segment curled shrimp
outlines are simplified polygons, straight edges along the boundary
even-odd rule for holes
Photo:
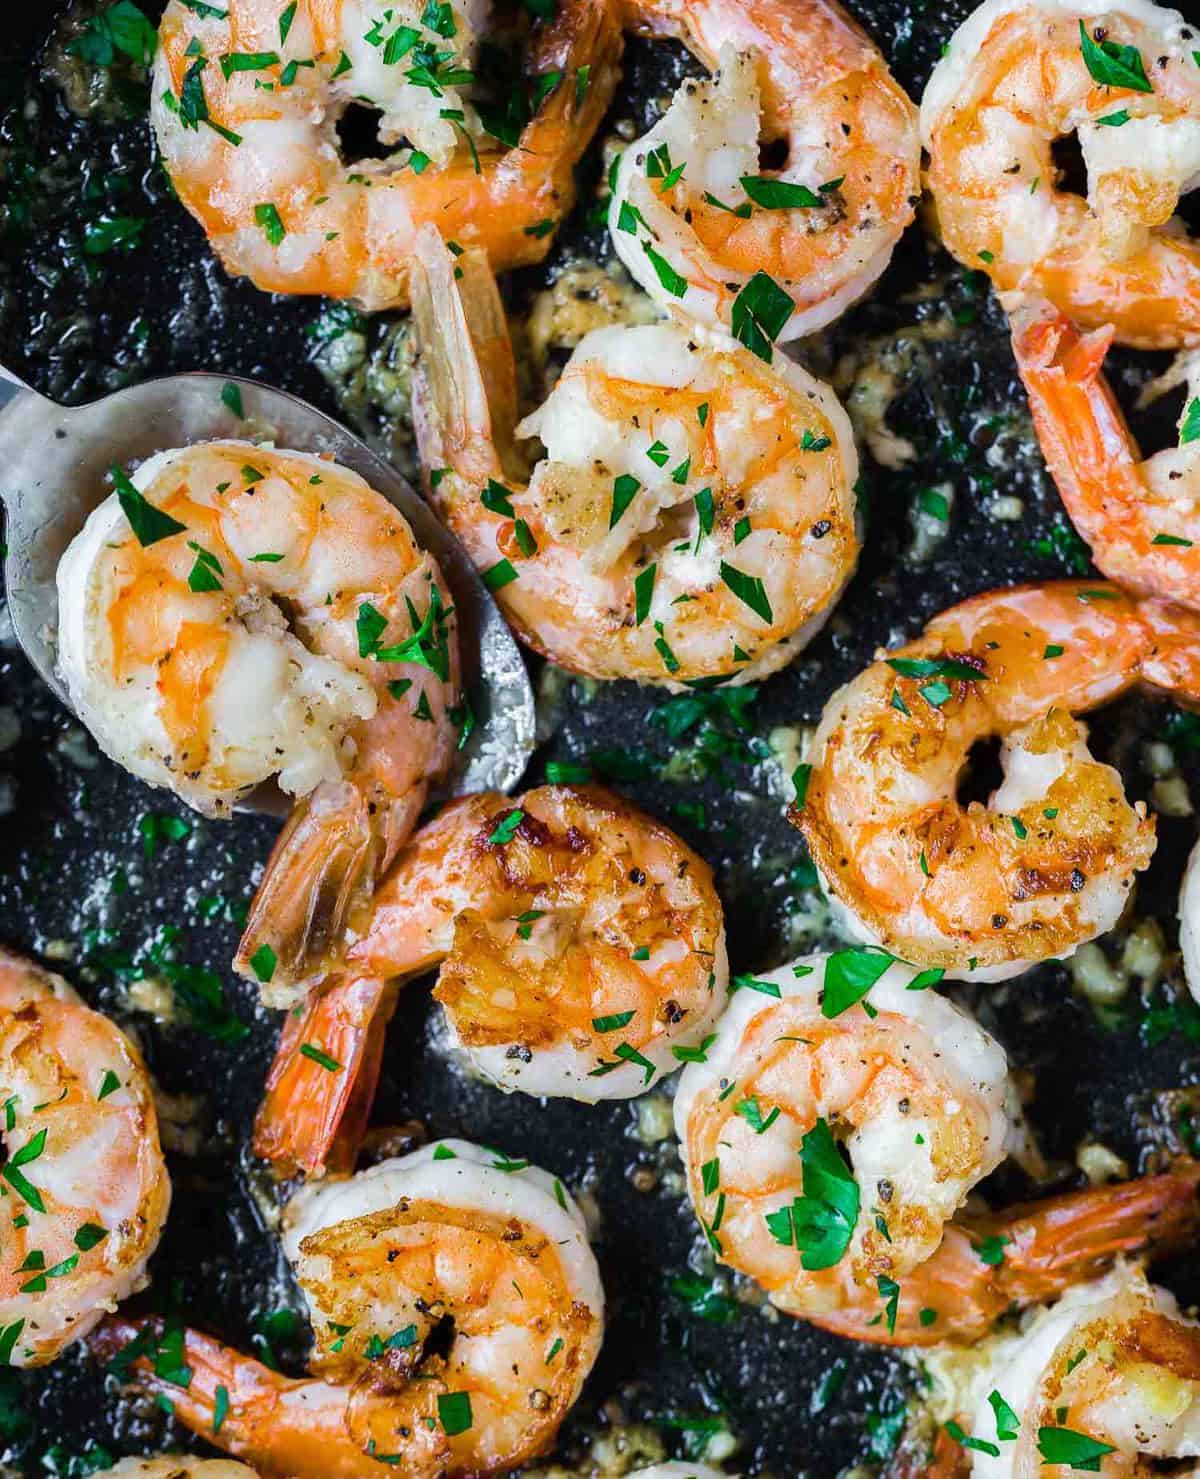
[[[0,1365],[31,1367],[49,1364],[120,1302],[146,1284],[146,1268],[166,1222],[172,1193],[160,1146],[151,1081],[138,1050],[113,1022],[88,1008],[65,981],[6,951],[0,951],[0,1142],[7,1228],[0,1274]]]
[[[1142,683],[1189,702],[1200,701],[1200,618],[1180,607],[1134,599],[1103,583],[1058,582],[990,592],[936,616],[917,639],[879,659],[830,698],[813,741],[807,797],[791,815],[806,837],[821,878],[858,933],[914,963],[984,980],[1016,974],[1035,961],[1064,956],[1116,924],[1137,872],[1147,867],[1155,845],[1154,824],[1142,803],[1128,804],[1118,772],[1089,755],[1085,726],[1074,717]],[[992,735],[1001,736],[1004,780],[987,803],[960,804],[955,793],[972,745]]]
[[[1067,1194],[988,1216],[955,1214],[974,1185],[1001,1162],[1011,1130],[1006,1110],[1006,1058],[1001,1048],[964,1013],[928,989],[908,967],[865,951],[850,951],[852,973],[817,955],[768,974],[737,994],[702,1062],[686,1067],[675,1099],[675,1118],[693,1203],[716,1257],[761,1284],[773,1304],[837,1334],[875,1343],[913,1345],[978,1340],[1011,1306],[1040,1302],[1103,1270],[1117,1255],[1185,1247],[1200,1225],[1200,1162],[1136,1181]],[[873,962],[868,996],[845,1007],[846,989]]]
[[[182,1360],[191,1373],[186,1387],[176,1386],[154,1369],[154,1329],[113,1320],[93,1340],[93,1348],[128,1369],[140,1388],[170,1397],[178,1421],[269,1475],[324,1479],[398,1471],[408,1476],[465,1476],[507,1471],[548,1449],[595,1360],[603,1333],[604,1294],[579,1210],[560,1182],[524,1161],[507,1161],[466,1142],[449,1140],[298,1194],[285,1214],[284,1244],[310,1308],[315,1343],[309,1379],[291,1379],[195,1331],[185,1333]]]
[[[879,1314],[877,1286],[904,1278],[929,1259],[971,1188],[1003,1161],[1009,1128],[1006,1111],[1007,1059],[999,1045],[954,1005],[922,986],[917,973],[881,955],[869,1001],[840,1010],[840,966],[853,951],[830,957],[810,956],[752,982],[735,996],[703,1061],[686,1067],[675,1100],[675,1119],[694,1207],[716,1256],[761,1284],[776,1307],[812,1318],[871,1303]],[[834,1181],[840,1231],[813,1236],[809,1197]],[[849,1156],[849,1168],[840,1157],[839,1141]]]
[[[1056,1304],[1041,1310],[1017,1333],[997,1339],[963,1396],[963,1420],[958,1426],[980,1446],[963,1451],[953,1473],[984,1479],[1032,1479],[1048,1465],[1062,1464],[1110,1475],[1140,1475],[1159,1471],[1149,1460],[1195,1458],[1200,1450],[1200,1324],[1182,1315],[1170,1293],[1148,1283],[1140,1269],[1121,1265],[1101,1279],[1068,1290]]]
[[[243,973],[264,983],[268,1000],[289,1005],[369,899],[378,876],[414,825],[431,781],[449,769],[457,740],[458,654],[454,617],[438,565],[418,544],[402,515],[357,474],[313,456],[225,440],[167,452],[150,459],[92,514],[58,566],[60,667],[77,711],[107,753],[149,784],[168,787],[196,809],[220,817],[271,776],[297,799],[256,896],[238,961]]]
[[[370,928],[348,951],[347,969],[361,976],[317,997],[306,1015],[286,1028],[256,1127],[257,1153],[314,1170],[327,1163],[344,1164],[358,1137],[378,1069],[380,1018],[391,1009],[382,983],[441,966],[434,997],[445,1007],[451,1037],[484,1076],[503,1089],[589,1101],[636,1096],[687,1058],[709,1034],[726,1000],[727,969],[722,909],[708,865],[670,831],[603,789],[546,786],[511,800],[493,792],[452,801],[403,848],[378,893]],[[311,1056],[314,1044],[350,1071],[327,1073]]]
[[[770,343],[808,335],[828,324],[869,289],[887,265],[919,199],[920,142],[916,109],[891,75],[874,43],[834,0],[758,0],[753,6],[722,0],[622,0],[628,21],[639,30],[680,40],[715,74],[709,80],[685,80],[663,117],[621,157],[610,212],[610,228],[616,249],[633,275],[662,308],[755,342],[771,358]],[[761,147],[784,153],[780,166],[761,173]]]
[[[856,450],[847,417],[829,389],[787,360],[771,371],[730,339],[698,340],[682,326],[662,324],[594,330],[580,342],[546,403],[516,427],[513,355],[496,286],[482,258],[468,252],[454,260],[431,230],[421,235],[413,276],[414,319],[420,348],[414,368],[414,415],[431,497],[440,514],[463,542],[517,632],[531,647],[577,673],[678,686],[700,679],[750,681],[784,666],[823,623],[855,566],[859,544],[855,515]],[[513,437],[540,436],[548,452],[525,485],[506,472]]]
[[[152,117],[166,167],[181,201],[199,221],[228,271],[250,277],[263,291],[351,298],[370,311],[407,305],[409,260],[418,228],[431,221],[449,238],[479,245],[500,270],[540,261],[575,196],[573,170],[612,98],[621,50],[621,34],[608,0],[570,0],[533,31],[525,77],[515,88],[506,77],[503,104],[490,106],[480,91],[477,63],[488,9],[483,0],[302,0],[283,9],[275,0],[233,0],[218,8],[171,0],[163,19],[154,77]],[[394,150],[387,158],[348,160],[337,129],[348,108],[363,104],[379,110],[378,139]]]
[[[1105,356],[1113,337],[1112,326],[1082,336],[1065,316],[1045,302],[1021,301],[1012,306],[1013,349],[1028,396],[1041,449],[1075,527],[1090,546],[1096,566],[1127,589],[1200,608],[1200,441],[1186,441],[1144,459],[1102,372]],[[1190,394],[1181,418],[1181,428],[1195,400]]]
[[[930,160],[928,175],[944,243],[966,267],[986,271],[1000,290],[1019,289],[1042,296],[1085,328],[1112,326],[1119,342],[1141,348],[1167,348],[1200,342],[1200,245],[1189,239],[1174,213],[1180,196],[1200,178],[1200,76],[1192,56],[1199,33],[1176,11],[1140,0],[987,0],[955,32],[924,93],[921,110],[922,135]],[[1078,139],[1088,174],[1087,200],[1063,187],[1051,146],[1072,134]]]

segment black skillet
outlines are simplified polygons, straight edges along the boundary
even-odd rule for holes
[[[889,421],[916,445],[917,459],[895,473],[864,460],[868,541],[859,573],[826,633],[749,705],[743,730],[722,714],[672,737],[655,695],[627,685],[567,685],[529,779],[539,780],[546,759],[584,759],[680,831],[714,863],[727,908],[733,969],[758,969],[788,957],[790,925],[817,902],[802,843],[785,822],[759,757],[773,728],[814,722],[826,697],[882,643],[915,633],[932,613],[982,588],[1086,570],[1031,440],[1000,314],[981,277],[963,272],[913,227],[871,301],[847,315],[812,353],[818,373],[863,342],[950,316],[952,336],[921,341]],[[169,840],[156,818],[184,813],[99,757],[13,647],[0,650],[0,937],[61,967],[94,1003],[135,1027],[157,1078],[170,1094],[200,1096],[200,1152],[171,1155],[176,1202],[146,1303],[172,1308],[233,1342],[299,1370],[305,1327],[260,1208],[271,1200],[246,1143],[277,1026],[229,971],[239,918],[275,824],[246,816]],[[741,1445],[728,1468],[747,1474],[832,1475],[856,1463],[886,1468],[921,1384],[913,1365],[715,1296],[689,1207],[672,1188],[672,1142],[648,1146],[633,1135],[636,1106],[541,1105],[465,1082],[431,1049],[429,994],[408,990],[393,1030],[375,1124],[466,1136],[534,1160],[592,1193],[601,1213],[598,1249],[612,1309],[604,1353],[559,1450],[571,1467],[596,1431],[624,1421],[650,1423],[670,1452],[696,1454],[709,1430],[726,1426]],[[257,377],[340,414],[314,362],[313,324],[337,325],[316,301],[273,299],[227,278],[170,192],[153,156],[144,116],[114,125],[77,120],[40,70],[46,42],[69,4],[30,0],[7,7],[0,39],[0,359],[45,394],[73,403],[148,376],[195,368]],[[1074,1147],[1091,1131],[1136,1168],[1187,1135],[1177,1091],[1198,1083],[1200,1017],[1161,991],[1148,1009],[1135,994],[1103,1020],[1071,991],[1067,970],[1052,965],[1011,986],[967,995],[1035,1084],[1031,1115],[1063,1186],[1075,1184]],[[40,1374],[0,1373],[0,1459],[22,1474],[91,1472],[108,1455],[192,1445],[158,1407],[126,1402],[80,1352]],[[859,13],[915,97],[967,1],[863,0]],[[1134,699],[1096,717],[1098,749],[1122,767],[1131,795],[1149,794],[1140,743],[1166,731],[1194,783],[1190,734],[1166,706]],[[163,962],[186,1002],[214,975],[248,1034],[223,1042],[221,1012],[164,1026],[128,1008],[122,982]],[[678,47],[632,42],[613,117],[642,125],[690,63]],[[1138,888],[1138,910],[1158,915],[1173,949],[1175,897],[1194,819],[1161,818],[1155,863]],[[573,252],[604,252],[603,232],[587,217],[600,164],[593,149],[578,207],[544,268],[509,283],[517,307]],[[910,516],[922,489],[950,481],[957,494],[947,536],[922,563],[911,558]],[[88,224],[107,214],[145,218],[137,246],[86,260],[79,248]],[[1163,358],[1125,356],[1117,380],[1124,399]],[[1185,1259],[1162,1274],[1185,1298],[1200,1295],[1195,1266]],[[987,511],[998,493],[1024,499],[1023,518],[1000,522]],[[1177,397],[1144,432],[1155,446],[1170,436]],[[998,1203],[1031,1191],[1011,1170],[992,1187]],[[967,784],[982,795],[992,760],[981,754]],[[375,343],[392,318],[366,328]]]

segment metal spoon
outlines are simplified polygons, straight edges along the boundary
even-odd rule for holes
[[[294,396],[249,380],[203,373],[177,375],[126,388],[87,406],[66,409],[34,392],[0,368],[0,494],[7,511],[7,552],[4,569],[9,609],[17,641],[38,673],[66,707],[73,708],[57,667],[58,602],[55,575],[60,558],[91,512],[109,495],[108,470],[163,450],[217,438],[271,440],[283,449],[326,454],[359,474],[403,513],[421,545],[435,555],[451,589],[459,625],[464,681],[478,721],[446,789],[451,795],[487,789],[509,790],[520,780],[534,745],[535,720],[533,692],[517,644],[463,549],[396,470],[329,417]],[[259,789],[243,803],[243,809],[282,814],[290,804],[273,784]],[[221,398],[226,385],[237,386],[246,418],[239,418]]]

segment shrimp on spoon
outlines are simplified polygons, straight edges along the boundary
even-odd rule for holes
[[[59,563],[59,666],[76,710],[106,752],[148,783],[168,788],[207,815],[227,816],[238,802],[271,778],[296,801],[255,897],[237,964],[274,1001],[324,973],[368,905],[377,880],[414,825],[432,784],[449,771],[462,724],[456,617],[441,572],[394,506],[356,474],[317,456],[219,440],[162,453],[141,464],[131,480],[115,468],[117,490],[94,511]]]

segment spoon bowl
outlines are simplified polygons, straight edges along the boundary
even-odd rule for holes
[[[521,778],[534,745],[534,697],[518,646],[465,552],[396,469],[332,419],[296,397],[251,380],[195,372],[149,381],[77,408],[64,408],[15,382],[0,381],[0,491],[7,513],[7,550],[4,567],[9,609],[16,639],[38,673],[65,706],[75,711],[57,667],[58,598],[55,574],[62,555],[94,509],[110,495],[109,468],[141,461],[162,450],[214,439],[270,441],[281,448],[326,456],[356,472],[403,513],[420,544],[436,557],[452,593],[458,621],[465,693],[470,697],[477,723],[442,794],[459,794],[486,789],[510,790]],[[273,783],[256,790],[240,808],[279,814],[291,805]],[[226,403],[239,401],[226,387],[236,387],[244,417]]]

